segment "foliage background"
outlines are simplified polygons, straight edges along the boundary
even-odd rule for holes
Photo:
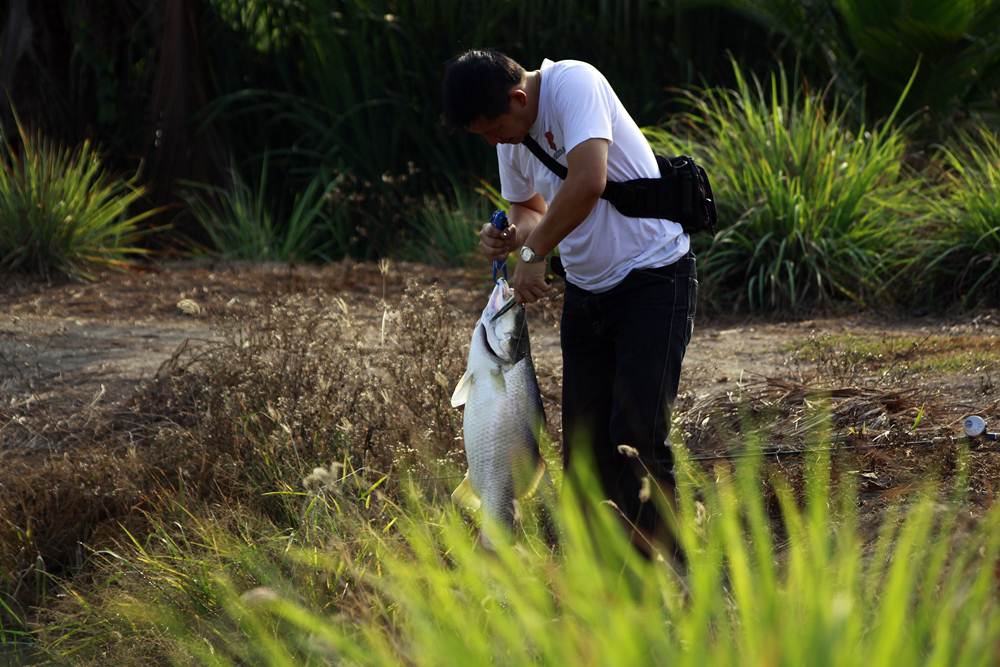
[[[466,48],[488,44],[533,67],[544,57],[585,59],[602,69],[640,125],[658,127],[661,145],[692,152],[710,164],[730,218],[705,258],[706,292],[721,307],[806,308],[842,300],[869,304],[887,284],[906,305],[1000,303],[995,276],[1000,266],[997,127],[1000,4],[994,0],[659,0],[605,1],[361,0],[10,0],[0,3],[0,84],[12,104],[0,110],[5,139],[0,208],[2,240],[39,227],[39,198],[61,204],[44,220],[56,240],[79,214],[63,208],[109,192],[113,203],[88,216],[96,243],[82,254],[115,265],[133,251],[187,252],[204,249],[233,257],[295,261],[393,255],[444,265],[460,261],[496,190],[493,151],[470,136],[446,134],[438,121],[437,91],[444,61]],[[329,301],[247,313],[220,347],[186,365],[170,365],[135,403],[156,407],[143,448],[109,418],[74,436],[101,444],[79,459],[57,457],[17,475],[1,527],[0,642],[30,639],[23,610],[50,598],[51,573],[81,570],[81,542],[102,544],[95,527],[115,522],[114,550],[89,553],[93,579],[70,587],[43,639],[51,654],[108,663],[107,651],[168,657],[213,647],[246,662],[282,642],[319,655],[314,636],[327,630],[345,646],[364,645],[320,619],[285,633],[300,611],[336,609],[376,647],[399,638],[402,658],[454,648],[407,622],[427,618],[427,627],[467,627],[467,610],[432,605],[457,590],[481,601],[480,576],[451,578],[436,557],[443,546],[465,572],[479,574],[462,526],[390,506],[389,473],[456,455],[457,417],[442,391],[463,363],[450,336],[460,328],[443,296],[413,302],[409,329],[438,335],[385,339],[374,354]],[[624,615],[666,653],[694,646],[693,664],[727,656],[809,655],[793,662],[845,662],[843,646],[857,647],[858,661],[928,653],[941,664],[990,664],[999,628],[992,567],[1000,544],[995,510],[974,538],[948,532],[957,513],[926,500],[900,529],[889,512],[873,558],[862,551],[848,502],[831,522],[826,477],[814,477],[806,517],[785,498],[783,535],[765,531],[760,481],[751,475],[722,490],[707,518],[686,502],[687,530],[708,530],[701,591],[685,607],[668,581],[635,599],[592,587],[625,580],[584,559],[576,577],[551,576],[546,555],[511,571],[539,573],[529,595],[563,588],[570,621],[606,611],[605,599],[624,599]],[[535,625],[510,623],[509,607],[496,606],[485,619],[522,636],[549,636],[550,607],[517,607]],[[552,645],[551,662],[603,654],[590,636]],[[237,584],[272,604],[275,590],[304,592],[294,604],[248,613]],[[307,496],[296,478],[311,465],[329,461],[330,488]],[[334,547],[334,575],[287,559],[289,544],[306,556]],[[122,612],[123,591],[149,611],[191,620],[175,626]],[[384,474],[376,479],[338,476],[358,453]],[[662,600],[679,602],[671,617],[682,641],[671,645],[656,613]],[[402,577],[380,592],[363,584],[395,567]],[[83,274],[78,243],[61,254],[72,273]],[[30,262],[42,275],[59,267],[52,253]],[[789,577],[774,585],[779,538]],[[434,559],[397,560],[394,554],[422,548]],[[28,244],[0,247],[0,267]],[[422,532],[433,523],[452,530],[453,540]],[[120,180],[86,179],[105,170]],[[222,570],[236,571],[232,581],[212,577]],[[781,650],[760,638],[783,637]],[[51,182],[51,189],[11,186]],[[943,461],[962,472],[958,455]]]
[[[448,133],[440,123],[439,82],[445,61],[468,47],[495,46],[532,68],[544,58],[579,58],[598,65],[641,126],[657,128],[683,143],[694,135],[713,174],[778,167],[764,152],[760,166],[713,145],[692,110],[690,90],[707,100],[739,87],[740,79],[767,81],[773,72],[788,74],[791,99],[812,100],[843,142],[883,124],[898,144],[899,163],[887,167],[924,182],[918,201],[949,183],[949,162],[938,148],[970,136],[994,140],[1000,63],[1000,4],[995,0],[635,0],[630,2],[401,0],[68,0],[59,4],[8,0],[3,6],[0,83],[28,128],[67,145],[96,144],[111,172],[136,176],[148,192],[141,205],[167,208],[144,222],[160,231],[143,236],[146,246],[167,251],[210,250],[227,256],[298,261],[424,255],[429,263],[459,263],[468,256],[472,231],[481,221],[482,198],[473,195],[497,183],[493,150],[472,136]],[[906,239],[926,237],[920,248],[902,244],[889,256],[873,256],[860,280],[872,286],[906,270],[929,247],[941,249],[960,236],[941,217],[943,208],[930,201],[918,211],[886,220]],[[760,193],[739,193],[724,224],[735,223],[755,211],[754,233],[788,230],[788,218],[759,212],[785,196],[785,172],[779,169]],[[850,237],[812,246],[804,261],[823,267],[860,242],[876,249],[880,241],[851,225],[831,225]],[[744,297],[742,291],[722,307],[795,308],[827,303],[830,291],[820,286],[816,298]],[[750,242],[739,264],[724,272],[738,285],[776,264]],[[836,298],[870,305],[874,289],[835,289]],[[982,267],[1000,257],[992,240],[984,248],[972,238]],[[989,181],[990,161],[958,177]],[[1,113],[6,136],[16,141],[11,108]],[[979,225],[991,240],[999,223],[990,214]],[[708,126],[739,127],[738,119],[718,118]],[[929,284],[951,284],[945,274],[928,277]],[[764,115],[781,100],[760,99]],[[952,155],[980,150],[967,142]],[[792,295],[801,286],[777,286]],[[803,173],[802,182],[825,177]],[[956,301],[939,289],[942,303]],[[825,150],[806,142],[802,150]]]

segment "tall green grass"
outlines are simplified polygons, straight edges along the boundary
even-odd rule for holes
[[[479,192],[470,192],[455,185],[452,197],[443,196],[425,197],[417,213],[409,220],[411,240],[403,256],[439,266],[460,266],[468,263],[476,257],[479,241],[479,230],[488,220],[493,205],[489,198],[479,196]]]
[[[247,183],[235,167],[230,168],[230,187],[222,188],[201,184],[190,184],[185,198],[192,214],[208,235],[216,252],[227,258],[263,261],[283,261],[326,260],[346,254],[350,241],[343,217],[327,197],[336,186],[336,181],[324,172],[316,173],[302,191],[295,195],[288,211],[276,206],[268,196],[269,161],[266,155],[261,163],[259,175],[255,183]]]
[[[929,221],[924,235],[914,247],[918,250],[907,274],[923,289],[923,299],[945,305],[959,303],[964,306],[1000,304],[1000,198],[1000,139],[994,130],[983,126],[972,131],[960,132],[951,145],[942,148],[940,152],[945,169],[943,191],[930,193],[926,200],[929,207]]]
[[[912,0],[905,2],[878,0],[723,0],[722,4],[742,12],[781,36],[794,47],[795,56],[823,78],[829,78],[843,95],[861,98],[868,114],[886,115],[896,106],[903,91],[910,88],[902,107],[905,113],[920,113],[927,116],[920,130],[927,136],[946,137],[954,128],[954,121],[970,110],[996,120],[997,66],[1000,62],[1000,49],[995,48],[1000,28],[1000,4],[990,0]],[[921,68],[915,80],[911,75],[919,62]]]
[[[324,0],[300,0],[296,2],[212,0],[205,5],[209,23],[219,33],[212,64],[218,91],[201,119],[219,133],[240,162],[267,149],[282,153],[294,174],[314,171],[318,165],[338,165],[353,176],[356,194],[354,225],[363,230],[356,254],[369,257],[393,254],[407,239],[401,236],[426,197],[449,196],[454,181],[469,187],[478,177],[496,178],[496,157],[485,143],[465,133],[448,131],[441,122],[440,85],[445,62],[467,48],[491,46],[507,51],[531,70],[546,57],[584,59],[602,68],[634,116],[655,119],[673,102],[658,92],[668,85],[698,81],[697,71],[725,69],[721,52],[704,37],[710,31],[717,43],[741,45],[761,53],[760,29],[731,28],[734,13],[719,9],[688,10],[702,3],[667,3],[651,0],[628,3],[555,3],[535,5],[468,0],[426,0],[417,4],[380,0],[345,0],[333,6]],[[617,55],[630,49],[658,56],[621,61]],[[411,161],[420,170],[404,183],[397,178]],[[605,26],[605,40],[592,40],[592,26]],[[678,66],[664,67],[664,59]]]
[[[734,90],[710,89],[687,93],[691,108],[680,122],[694,128],[690,149],[701,155],[711,176],[719,208],[721,228],[705,256],[702,273],[717,301],[750,310],[799,309],[825,305],[842,299],[864,304],[879,290],[886,268],[881,256],[909,233],[908,219],[914,206],[912,193],[920,182],[904,167],[905,137],[890,117],[876,127],[853,127],[846,115],[847,103],[811,89],[781,68],[765,84],[746,74],[733,62],[737,84]],[[684,144],[664,131],[650,131],[654,145],[674,151]]]
[[[135,179],[125,181],[109,175],[104,169],[98,152],[87,142],[76,148],[65,148],[39,134],[27,132],[18,121],[18,137],[0,136],[0,270],[30,273],[47,278],[59,275],[88,279],[99,269],[125,267],[130,259],[144,252],[137,245],[141,235],[140,223],[157,211],[147,210],[135,213],[145,192]]]
[[[688,557],[686,570],[640,557],[627,540],[613,511],[601,506],[592,479],[584,478],[582,497],[566,489],[556,512],[561,540],[558,552],[550,551],[533,531],[519,536],[516,543],[501,543],[494,557],[475,547],[468,520],[443,499],[421,493],[419,479],[409,493],[338,463],[315,471],[297,491],[291,484],[272,491],[299,508],[297,522],[285,526],[237,508],[189,509],[172,502],[149,538],[98,554],[106,579],[88,591],[72,590],[76,605],[46,637],[51,654],[83,664],[92,659],[231,665],[355,664],[362,665],[524,664],[835,665],[990,665],[997,661],[1000,620],[994,567],[1000,554],[1000,508],[994,508],[975,526],[956,522],[962,497],[929,484],[907,504],[886,510],[876,531],[859,524],[856,493],[846,474],[833,483],[829,459],[819,452],[809,460],[802,489],[773,474],[765,486],[758,457],[705,474],[681,457],[676,530]]]

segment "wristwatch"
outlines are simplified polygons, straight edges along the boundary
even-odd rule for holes
[[[521,247],[519,253],[519,257],[522,262],[529,263],[537,263],[545,260],[545,255],[539,255],[526,245]]]

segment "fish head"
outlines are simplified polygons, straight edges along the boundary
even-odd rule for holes
[[[527,332],[524,305],[511,301],[515,298],[513,289],[509,287],[505,280],[500,279],[494,288],[480,321],[485,330],[485,338],[491,353],[506,363],[516,363],[524,354]]]

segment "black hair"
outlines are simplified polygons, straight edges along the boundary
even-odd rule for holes
[[[452,128],[467,128],[469,124],[480,118],[492,119],[509,112],[509,91],[522,80],[525,70],[521,65],[504,54],[490,49],[474,49],[461,54],[446,63],[442,88],[442,104],[445,124]]]

